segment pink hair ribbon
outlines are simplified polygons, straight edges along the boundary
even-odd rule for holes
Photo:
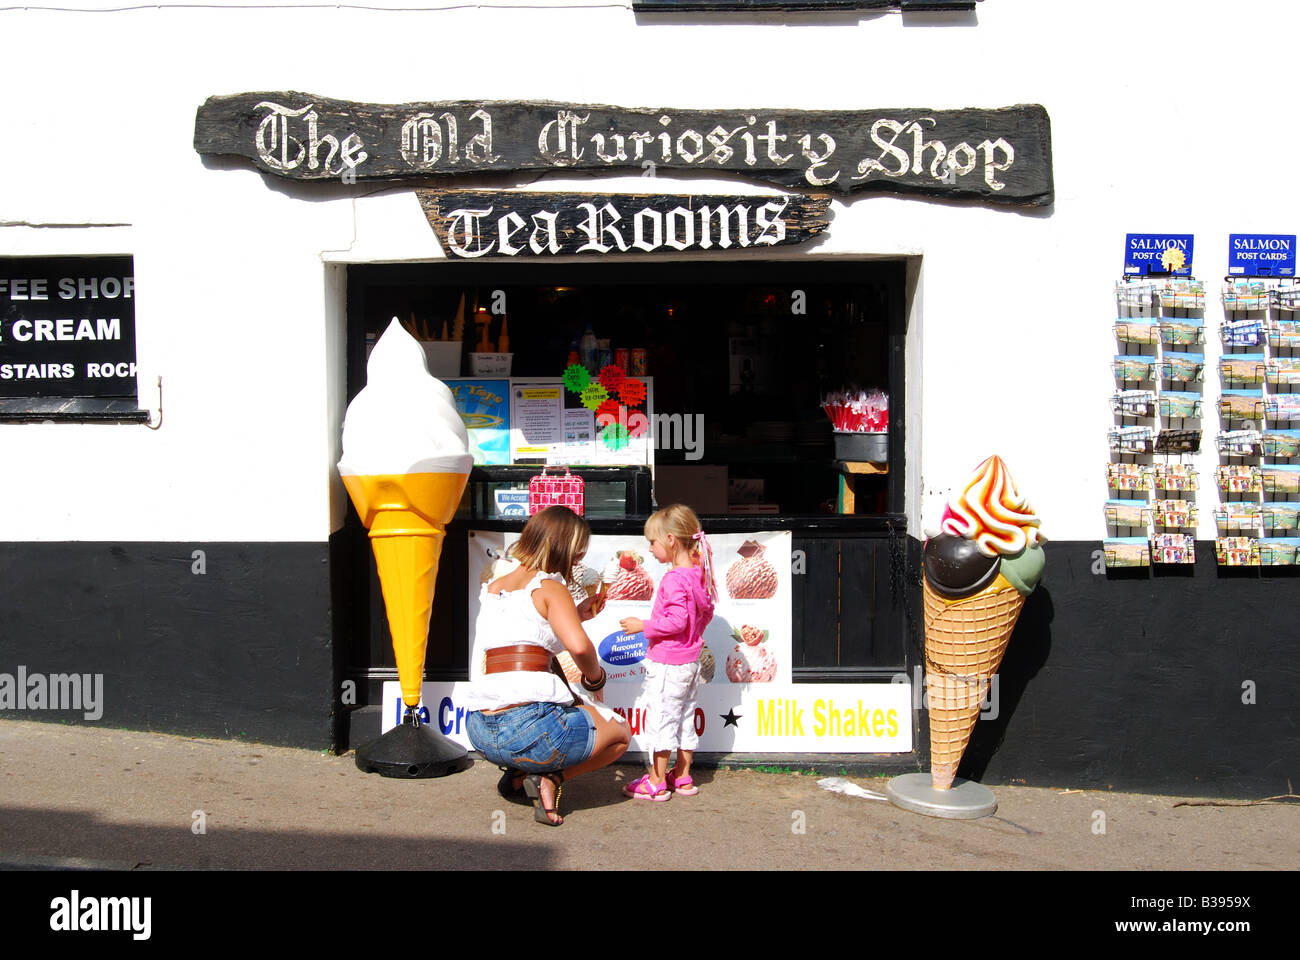
[[[713,569],[713,554],[704,532],[701,528],[692,535],[692,539],[701,542],[704,548],[702,552],[702,576],[704,584],[711,599],[717,601],[719,595],[716,586]]]

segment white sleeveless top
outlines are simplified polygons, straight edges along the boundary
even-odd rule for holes
[[[489,710],[526,702],[572,703],[574,694],[562,679],[551,672],[519,671],[485,674],[482,668],[484,653],[490,649],[521,644],[536,645],[556,655],[566,649],[548,622],[537,610],[533,602],[533,592],[539,588],[544,580],[554,580],[566,586],[564,575],[538,572],[522,589],[491,594],[484,584],[480,592],[480,608],[475,627],[475,645],[471,655],[471,687],[462,704],[469,710]]]

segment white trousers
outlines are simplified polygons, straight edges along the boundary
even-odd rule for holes
[[[678,749],[694,751],[698,745],[698,736],[695,730],[695,714],[699,680],[699,661],[677,665],[670,665],[648,660],[644,662],[647,670],[645,691],[648,698],[644,742],[649,753]]]

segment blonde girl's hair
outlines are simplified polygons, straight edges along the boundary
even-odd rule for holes
[[[713,572],[712,553],[697,515],[689,506],[678,503],[659,509],[648,518],[643,531],[648,539],[662,539],[670,533],[681,543],[687,547],[692,562],[701,567],[702,581],[710,596],[716,600],[717,590]]]
[[[547,573],[560,573],[569,578],[576,559],[586,552],[590,534],[587,522],[567,507],[551,506],[540,511],[529,519],[519,539],[509,553],[525,567]]]

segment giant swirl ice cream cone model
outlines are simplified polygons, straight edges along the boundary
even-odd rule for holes
[[[428,374],[422,349],[395,318],[376,344],[367,363],[367,386],[350,402],[343,425],[343,453],[337,469],[369,536],[378,569],[406,712],[403,725],[386,737],[410,727],[421,728],[415,709],[420,701],[426,646],[445,527],[452,518],[463,493],[472,464],[467,434],[448,388]],[[385,738],[357,749],[357,766],[394,776],[427,776],[450,772],[443,763],[430,766],[413,754],[408,762],[387,756],[388,750],[371,749]],[[425,727],[419,735],[424,739],[441,737]],[[445,747],[466,755],[457,745],[445,740]]]
[[[912,774],[892,780],[887,793],[895,803],[922,814],[958,818],[984,816],[997,808],[991,792],[977,784],[960,780],[961,797],[954,785],[957,770],[1024,603],[1040,579],[1045,561],[1038,521],[1026,499],[1018,493],[1003,460],[994,455],[982,462],[964,488],[950,499],[942,517],[941,532],[927,538],[923,550],[926,696],[929,714],[931,769],[929,781],[923,789]]]
[[[943,515],[941,534],[927,539],[924,548],[924,586],[925,651],[930,723],[932,785],[937,791],[950,788],[992,679],[996,672],[1026,597],[1036,586],[1045,565],[1037,519],[1025,498],[1019,495],[1003,461],[995,455],[984,461],[961,493],[951,499]]]

